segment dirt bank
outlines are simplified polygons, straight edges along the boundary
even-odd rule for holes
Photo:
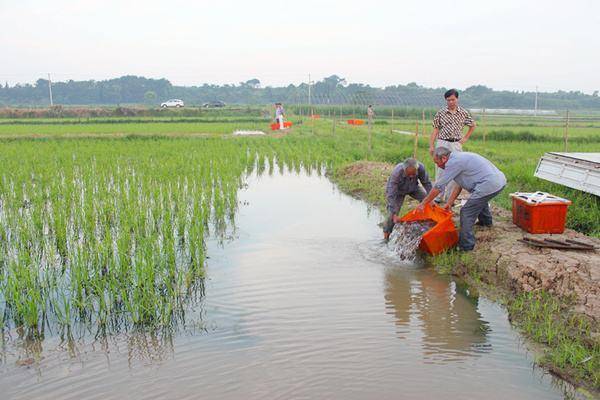
[[[513,290],[530,292],[539,289],[543,289],[554,295],[571,299],[575,311],[600,322],[600,251],[583,251],[548,249],[538,249],[517,241],[524,236],[532,236],[537,238],[576,239],[600,247],[600,239],[592,238],[569,229],[560,235],[529,235],[513,224],[510,212],[498,207],[492,207],[497,222],[493,227],[476,231],[478,243],[476,251],[489,253],[485,256],[496,260],[489,268],[489,273],[498,276],[504,276],[508,279],[507,283]]]
[[[474,251],[469,253],[451,252],[432,259],[432,265],[451,264],[446,271],[460,277],[484,293],[494,291],[507,305],[512,320],[518,325],[528,325],[523,329],[527,336],[546,347],[550,356],[539,362],[554,373],[572,382],[596,390],[600,389],[600,374],[597,370],[600,354],[600,251],[585,251],[542,249],[534,248],[518,241],[525,236],[533,236],[537,238],[552,237],[556,239],[573,238],[600,247],[600,239],[590,237],[568,229],[561,235],[529,235],[513,224],[511,212],[493,205],[494,225],[490,227],[475,229],[477,244]],[[393,167],[391,164],[361,161],[336,170],[332,178],[343,191],[365,200],[384,211],[385,205],[385,183]],[[584,347],[586,356],[576,361],[561,362],[561,357],[568,357],[569,349],[558,348],[563,345],[567,347],[575,345]],[[403,212],[415,206],[416,202],[412,199],[404,203]],[[558,339],[551,336],[554,330],[564,327],[564,331]],[[510,303],[518,303],[518,307],[512,307]],[[459,209],[455,207],[457,218]],[[528,301],[531,306],[524,306]]]

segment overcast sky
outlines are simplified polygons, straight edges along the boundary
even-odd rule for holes
[[[32,82],[50,72],[55,80],[105,79],[130,74],[169,79],[173,84],[235,83],[257,77],[265,85],[276,86],[307,81],[309,72],[315,80],[336,73],[351,82],[360,82],[378,86],[416,82],[421,85],[465,88],[476,83],[498,89],[554,91],[558,89],[591,92],[600,89],[600,0],[543,1],[504,0],[494,1],[453,1],[305,0],[299,1],[147,0],[138,2],[122,0],[0,0],[0,82]]]

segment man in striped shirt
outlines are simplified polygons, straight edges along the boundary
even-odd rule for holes
[[[475,123],[469,112],[465,109],[459,106],[458,101],[459,92],[455,89],[449,89],[444,95],[446,100],[447,106],[439,110],[436,114],[433,120],[433,130],[430,139],[430,154],[433,156],[434,149],[438,147],[444,147],[452,151],[462,151],[462,145],[469,139],[475,128]],[[441,201],[447,199],[450,194],[456,186],[453,181],[446,188],[445,192],[442,192],[438,198]],[[436,181],[442,172],[440,168],[436,168]],[[463,129],[466,126],[470,127],[463,137]]]

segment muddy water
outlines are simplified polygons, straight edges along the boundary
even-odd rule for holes
[[[378,212],[370,212],[365,204],[337,192],[325,177],[289,174],[250,178],[248,188],[240,193],[241,204],[235,233],[221,246],[216,240],[209,243],[209,258],[203,296],[195,308],[186,314],[186,326],[172,333],[130,332],[103,338],[92,330],[60,335],[48,332],[43,342],[20,341],[17,331],[4,336],[0,373],[0,399],[162,399],[166,398],[249,399],[434,399],[439,398],[484,399],[563,399],[564,387],[533,367],[532,361],[515,332],[510,327],[503,309],[487,300],[470,296],[465,289],[417,264],[398,261],[393,249],[381,244]]]

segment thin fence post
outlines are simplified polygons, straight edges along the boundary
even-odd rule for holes
[[[333,108],[333,112],[332,127],[332,133],[333,137],[335,135],[336,121],[336,117],[335,108]],[[331,109],[330,112],[331,114]]]
[[[423,109],[422,112],[422,132],[423,136],[426,136],[426,126],[425,113],[425,109]]]
[[[486,110],[484,107],[482,116],[483,128],[483,139],[484,145],[486,142],[487,131],[486,118]]]
[[[373,153],[372,152],[372,118],[368,118],[368,134],[369,150],[369,154]]]
[[[566,113],[565,125],[564,138],[564,151],[567,152],[568,148],[568,139],[569,121],[569,110],[567,110]]]
[[[414,141],[413,158],[417,158],[418,141],[419,133],[419,124],[418,120],[416,121],[415,136]]]

